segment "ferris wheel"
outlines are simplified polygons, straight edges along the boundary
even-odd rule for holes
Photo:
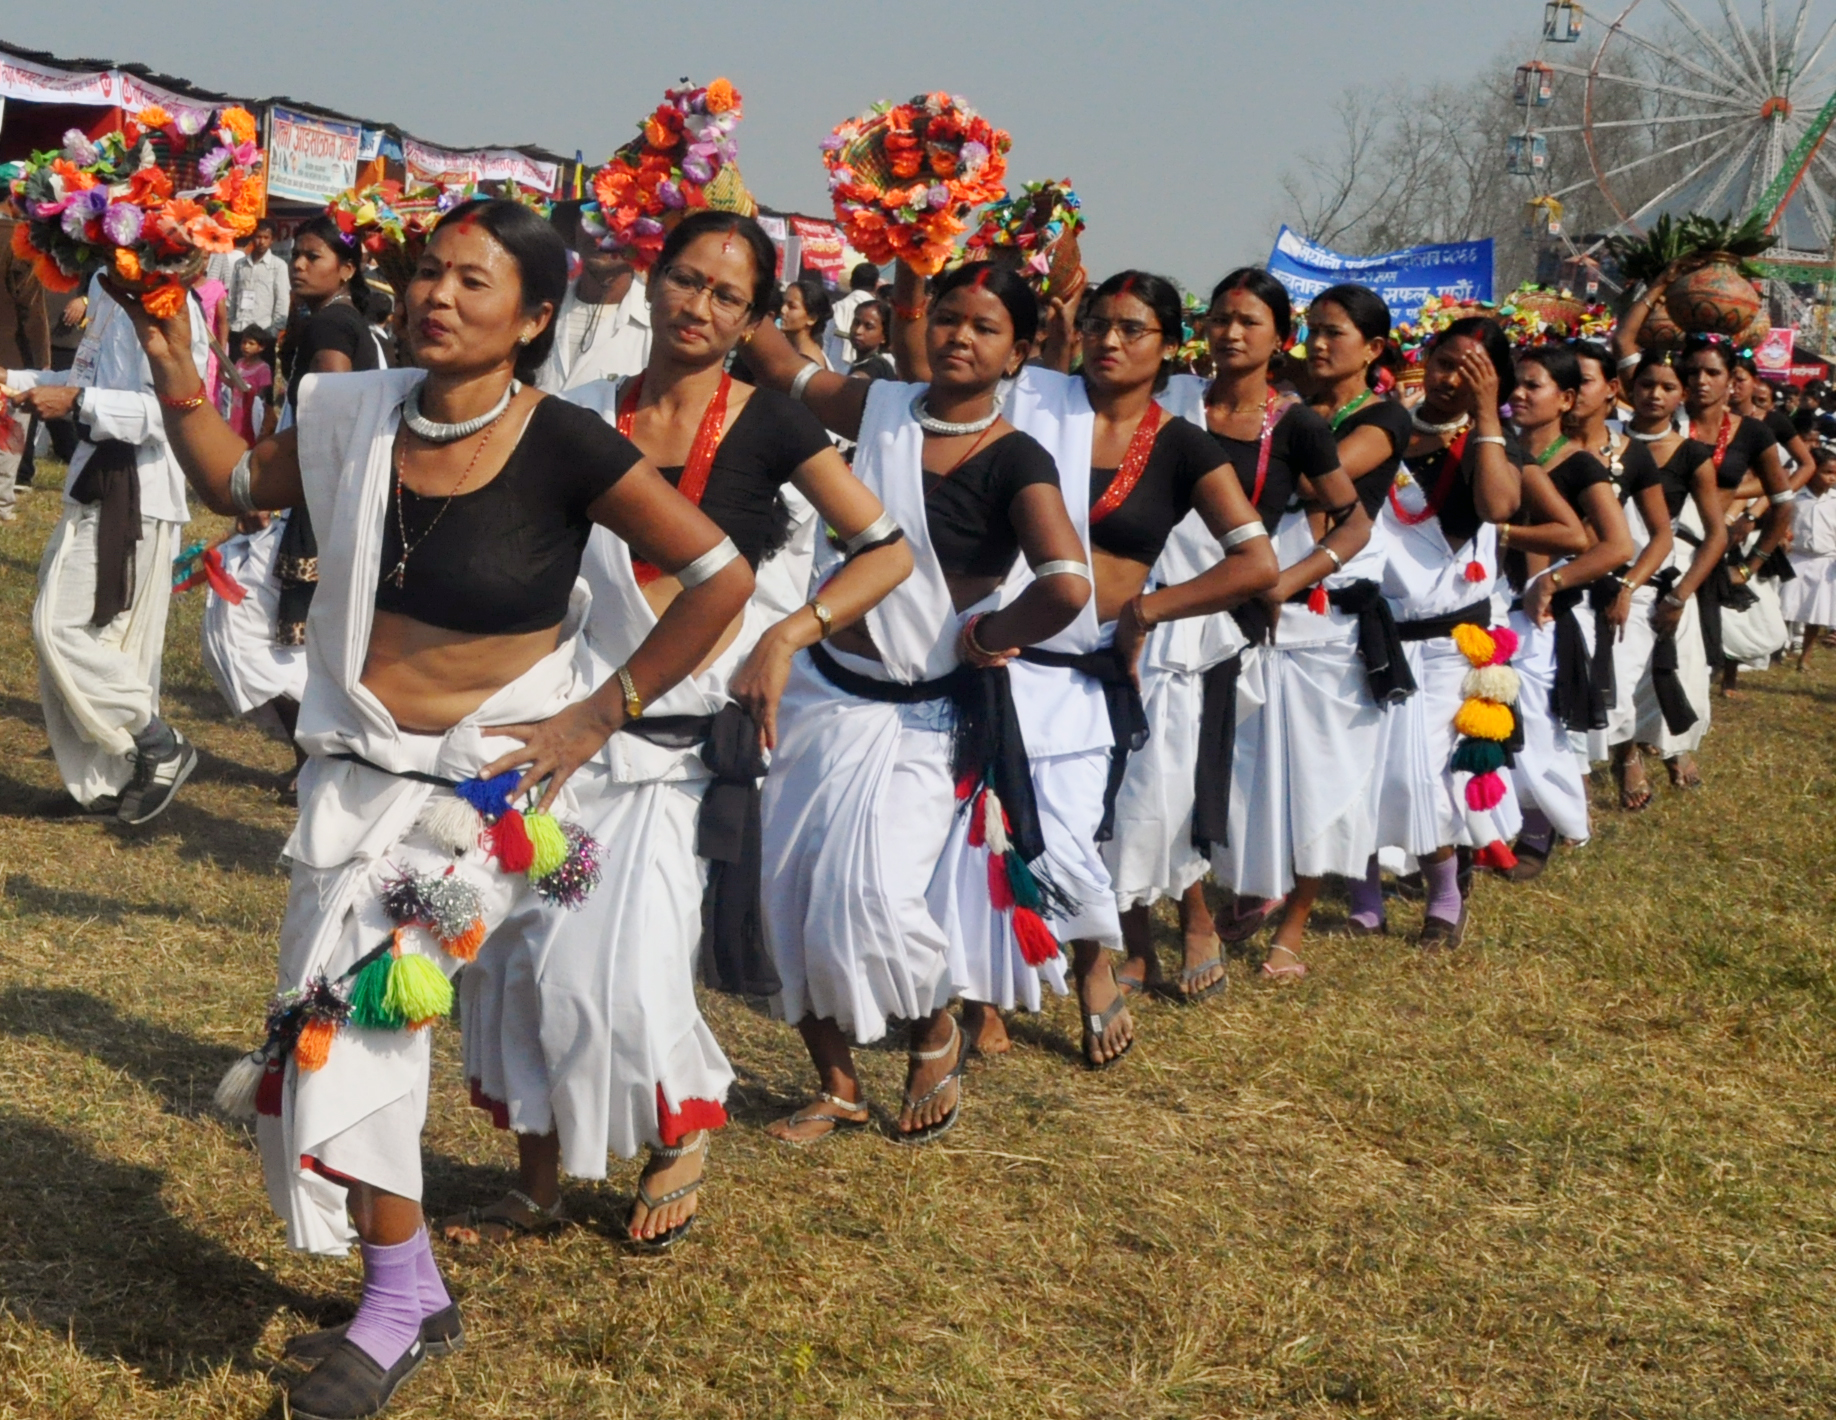
[[[1640,231],[1660,214],[1694,212],[1734,218],[1761,211],[1779,240],[1775,256],[1828,262],[1836,236],[1832,221],[1836,191],[1836,144],[1825,145],[1836,116],[1836,4],[1826,0],[1738,3],[1734,0],[1616,0],[1606,19],[1565,0],[1544,5],[1543,37],[1535,58],[1517,69],[1515,100],[1525,111],[1524,131],[1510,139],[1509,170],[1538,180],[1549,170],[1549,137],[1566,135],[1582,144],[1589,177],[1542,193],[1545,205],[1592,186],[1624,226]],[[1553,104],[1556,74],[1584,82],[1579,121],[1540,126],[1536,115]]]

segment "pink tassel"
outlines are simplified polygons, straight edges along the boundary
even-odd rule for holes
[[[1495,646],[1491,664],[1500,665],[1508,663],[1514,656],[1519,647],[1519,637],[1510,627],[1500,626],[1489,629]]]
[[[1322,616],[1327,614],[1329,607],[1329,598],[1326,590],[1323,585],[1316,585],[1309,594],[1307,601],[1308,610],[1313,614]]]
[[[1488,811],[1501,802],[1505,793],[1505,787],[1501,778],[1494,770],[1471,776],[1466,786],[1465,795],[1469,807],[1476,811]]]
[[[1012,916],[1013,929],[1024,961],[1031,966],[1039,966],[1059,955],[1059,944],[1041,918],[1029,909],[1016,907]]]
[[[997,911],[1006,912],[1014,909],[1015,903],[1003,856],[992,854],[987,859],[988,886],[991,904]]]

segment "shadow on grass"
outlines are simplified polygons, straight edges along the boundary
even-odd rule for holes
[[[196,799],[207,796],[189,792],[187,785],[171,808],[148,826],[133,828],[111,822],[108,827],[124,850],[151,849],[157,841],[175,836],[178,840],[175,850],[179,858],[189,861],[207,861],[219,867],[263,875],[280,874],[279,858],[288,836],[285,832],[257,827],[199,808]],[[5,791],[0,780],[0,811],[4,811]]]
[[[317,1321],[328,1304],[291,1288],[187,1226],[169,1212],[159,1196],[166,1177],[158,1170],[97,1157],[75,1138],[58,1129],[0,1110],[0,1267],[6,1278],[6,1308],[59,1336],[66,1335],[94,1360],[131,1365],[156,1386],[178,1386],[226,1364],[245,1371],[269,1372],[253,1351],[272,1315],[284,1307]]]
[[[27,875],[14,873],[4,880],[4,895],[20,913],[69,918],[84,921],[96,920],[115,925],[132,916],[154,916],[176,921],[196,916],[180,905],[155,902],[130,902],[83,892],[61,889],[42,884]]]

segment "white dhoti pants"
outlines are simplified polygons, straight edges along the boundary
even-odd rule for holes
[[[67,501],[42,555],[32,616],[33,639],[38,658],[40,693],[50,742],[62,780],[71,796],[83,804],[123,791],[132,776],[134,737],[158,714],[161,661],[171,593],[171,567],[182,524],[145,518],[135,556],[129,607],[104,626],[91,625],[95,596],[99,507]]]
[[[306,678],[306,648],[276,644],[273,631],[281,592],[273,571],[286,521],[278,518],[258,534],[233,536],[219,547],[225,572],[246,590],[241,603],[231,603],[209,590],[201,635],[201,658],[222,696],[236,714],[249,717],[275,737],[288,738],[284,726],[271,707],[276,699],[301,700]]]
[[[1523,731],[1524,746],[1516,752],[1509,776],[1522,808],[1538,808],[1563,837],[1578,843],[1590,837],[1588,795],[1581,760],[1571,744],[1568,730],[1555,717],[1551,699],[1555,676],[1556,624],[1537,626],[1521,611],[1512,611],[1508,622],[1519,638],[1519,649],[1511,664],[1518,672],[1521,684],[1516,709]],[[1594,613],[1585,604],[1576,612],[1583,620],[1584,636]]]

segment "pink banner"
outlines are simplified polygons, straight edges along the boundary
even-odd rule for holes
[[[801,243],[801,260],[804,267],[820,271],[833,278],[839,278],[843,265],[843,242],[839,229],[830,223],[793,216],[789,220]]]

